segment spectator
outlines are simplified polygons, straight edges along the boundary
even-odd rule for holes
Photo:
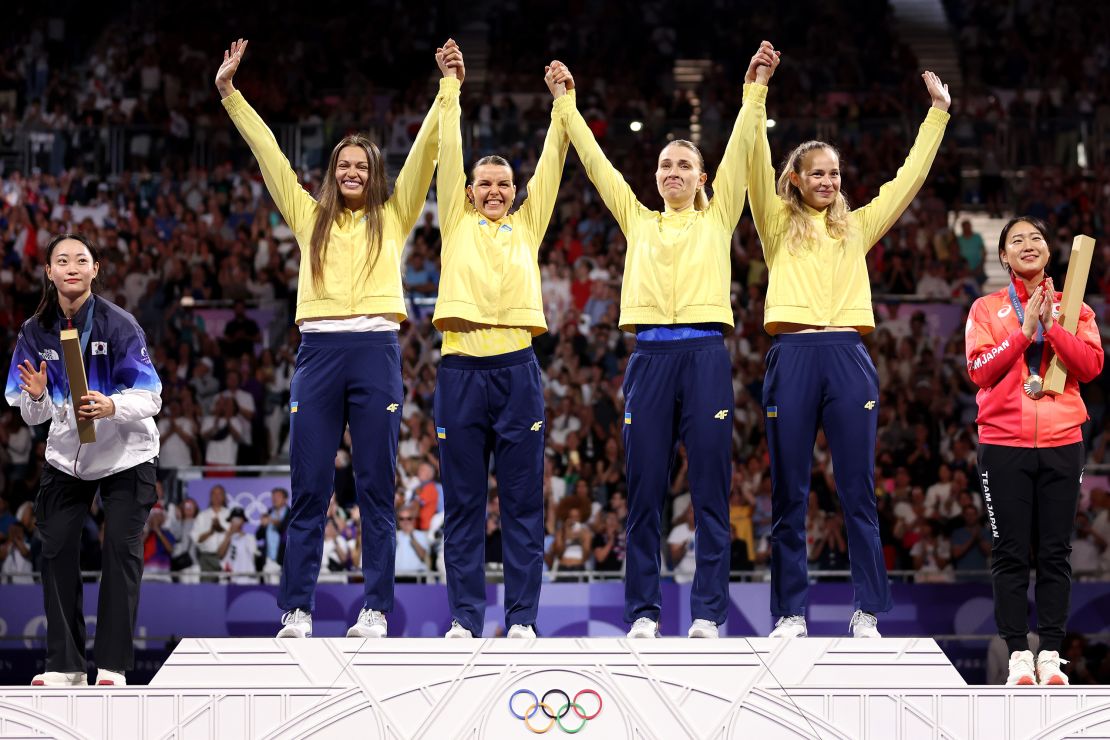
[[[982,572],[988,570],[992,541],[989,530],[983,530],[980,511],[974,505],[968,504],[962,508],[962,523],[952,531],[949,538],[951,547],[951,560],[957,573],[957,580],[972,580],[962,576],[961,571],[975,571]]]
[[[18,583],[30,583],[34,580],[32,574],[34,570],[31,551],[24,525],[17,521],[13,521],[9,526],[7,532],[7,539],[0,546],[0,574],[5,582]]]
[[[933,521],[922,519],[917,524],[918,539],[909,550],[916,573],[914,582],[923,583],[951,582],[953,577],[951,562],[951,544],[941,533],[939,525]]]
[[[430,462],[423,462],[418,465],[417,474],[418,481],[412,494],[412,501],[418,505],[418,511],[416,528],[425,532],[429,530],[436,513],[441,510],[441,489],[435,478],[435,468]]]
[[[960,255],[972,273],[981,285],[986,279],[984,266],[985,254],[985,244],[981,235],[973,230],[970,220],[964,219],[960,225],[960,232],[957,236]]]
[[[592,552],[596,570],[606,572],[618,572],[623,570],[626,532],[617,513],[612,510],[602,513],[602,521],[600,531],[594,534],[592,542]]]
[[[269,582],[276,584],[284,557],[286,531],[289,523],[288,491],[280,486],[271,490],[271,506],[260,521],[256,533],[261,563],[260,571],[265,574],[270,574]]]
[[[187,497],[178,504],[172,506],[173,515],[168,517],[170,531],[174,539],[171,557],[171,570],[182,575],[178,576],[179,583],[196,583],[197,579],[194,574],[200,571],[197,549],[195,527],[199,509],[196,501],[192,497]]]
[[[419,513],[419,506],[409,505],[402,508],[397,515],[396,553],[395,566],[398,581],[409,581],[414,582],[420,579],[415,575],[428,572],[427,560],[429,549],[429,540],[426,533],[416,528],[416,523]]]
[[[1097,579],[1101,574],[1103,554],[1106,548],[1104,542],[1100,542],[1093,529],[1091,519],[1083,512],[1078,512],[1075,518],[1075,530],[1072,535],[1070,561],[1075,580],[1084,581]]]
[[[582,508],[572,507],[567,510],[566,518],[557,524],[553,541],[546,557],[549,567],[561,573],[577,573],[585,570],[591,551],[592,534],[587,526],[582,520]]]
[[[688,505],[682,522],[672,529],[666,540],[674,579],[676,583],[689,583],[693,581],[696,563],[695,558],[695,542],[696,532],[694,506]]]
[[[230,395],[218,395],[214,402],[212,413],[204,416],[201,425],[201,436],[205,443],[205,464],[215,466],[231,466],[237,464],[240,448],[249,444],[250,436],[249,424],[240,413],[236,400]]]
[[[229,582],[240,584],[251,584],[259,582],[257,577],[251,574],[256,573],[255,560],[257,552],[256,538],[243,530],[248,518],[241,507],[236,507],[229,512],[227,529],[218,547],[217,554],[221,560],[221,571],[232,574]]]
[[[156,574],[169,574],[171,567],[171,559],[175,541],[174,537],[170,528],[165,509],[160,504],[156,504],[150,511],[144,533],[144,573],[150,573],[155,574],[154,580],[169,580],[168,576],[160,576]]]
[[[193,530],[196,537],[198,562],[201,571],[206,573],[217,572],[222,569],[220,547],[224,533],[228,531],[230,511],[226,507],[226,493],[223,485],[214,485],[210,491],[209,498],[209,506],[197,515]]]
[[[236,300],[233,305],[233,318],[225,325],[223,341],[223,349],[226,355],[236,357],[246,354],[254,354],[255,346],[262,341],[261,331],[256,321],[247,315],[245,303],[241,300]]]

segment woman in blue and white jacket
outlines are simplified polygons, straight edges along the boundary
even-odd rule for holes
[[[91,292],[99,267],[96,250],[82,235],[61,234],[48,243],[43,281],[43,297],[35,314],[21,328],[6,385],[6,398],[31,426],[50,421],[44,470],[34,508],[42,541],[42,580],[47,629],[46,672],[35,677],[31,685],[86,685],[85,632],[80,571],[80,532],[94,497],[99,489],[105,520],[102,573],[94,650],[98,671],[97,684],[125,685],[124,672],[133,667],[133,632],[144,560],[142,532],[154,501],[159,436],[152,417],[161,409],[161,383],[149,357],[143,330],[128,312]],[[88,394],[73,400],[63,359],[60,332],[67,327],[78,330],[88,383]],[[97,441],[80,443],[77,419],[93,421]]]

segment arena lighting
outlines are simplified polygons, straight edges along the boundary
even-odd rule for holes
[[[776,126],[776,122],[774,119],[768,118],[766,122],[766,126],[768,129],[773,128]]]
[[[643,126],[642,122],[634,120],[630,124],[630,130],[634,132],[638,132],[642,130]]]

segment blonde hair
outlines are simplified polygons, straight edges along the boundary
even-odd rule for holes
[[[693,142],[683,139],[675,139],[667,144],[667,146],[676,145],[686,148],[693,152],[696,157],[699,168],[702,173],[706,172],[703,156],[699,149]],[[698,211],[703,211],[708,207],[709,201],[704,185],[697,189],[694,199],[693,208]]]
[[[790,179],[791,172],[800,175],[803,159],[808,153],[820,149],[828,149],[839,160],[839,152],[831,145],[823,141],[811,140],[798,145],[786,159],[782,171],[777,180],[777,192],[789,207],[789,223],[786,236],[786,247],[791,254],[797,254],[800,249],[807,248],[815,241],[818,235],[806,210],[800,189]],[[851,226],[849,217],[850,207],[842,192],[838,191],[835,200],[823,213],[828,234],[837,241],[843,240],[849,233]]]

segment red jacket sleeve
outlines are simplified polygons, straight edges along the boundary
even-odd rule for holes
[[[1104,355],[1094,311],[1084,304],[1082,308],[1076,334],[1072,334],[1062,327],[1058,321],[1053,323],[1052,328],[1045,334],[1047,341],[1069,372],[1080,382],[1088,383],[1101,373],[1104,363]]]
[[[969,315],[965,332],[965,346],[968,372],[972,381],[981,388],[987,388],[994,385],[1023,355],[1030,343],[1019,327],[1000,342],[995,340],[992,330],[992,313],[984,299],[980,298],[973,304]]]

